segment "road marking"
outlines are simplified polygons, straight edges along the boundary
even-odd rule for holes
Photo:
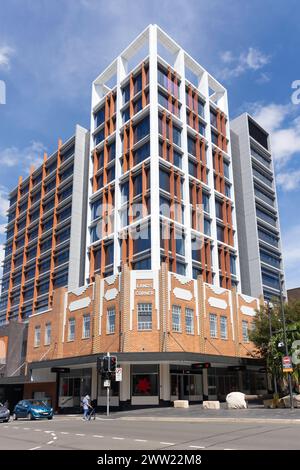
[[[134,441],[139,442],[147,442],[147,440],[139,439],[134,439]]]
[[[41,432],[41,429],[34,429],[34,431],[39,432]]]
[[[203,446],[191,445],[188,447],[192,448],[201,449],[205,449],[205,447]]]
[[[227,448],[222,449],[224,450],[228,450],[231,451],[236,449]]]
[[[61,434],[69,434],[69,432],[61,432]]]
[[[85,434],[82,434],[78,433],[74,435],[81,436],[85,436]]]
[[[8,428],[8,426],[6,425],[4,425],[4,428]]]
[[[13,426],[14,429],[19,429],[19,426]]]
[[[48,445],[53,443],[54,441],[53,440],[46,443],[48,444]]]
[[[31,448],[28,450],[34,450],[39,449],[42,447],[40,446],[36,446],[38,447]]]
[[[53,433],[53,431],[49,431],[48,429],[48,431],[44,431],[44,432],[50,434],[48,433]]]
[[[56,435],[55,437],[53,437],[54,440],[58,440],[57,439]]]
[[[26,427],[22,428],[25,430],[29,430],[31,428]]]
[[[160,442],[160,444],[167,445],[176,445],[174,443],[168,442]]]
[[[99,438],[103,438],[103,436],[99,435],[93,435],[93,437]]]
[[[124,440],[124,438],[122,437],[112,437],[112,439],[117,440]]]

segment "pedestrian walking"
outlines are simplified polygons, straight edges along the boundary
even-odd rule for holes
[[[83,414],[83,420],[87,420],[88,419],[88,415],[90,406],[90,397],[87,393],[83,399],[82,398]]]

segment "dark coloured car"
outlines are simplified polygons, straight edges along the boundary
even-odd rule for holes
[[[50,420],[53,418],[53,408],[49,407],[46,403],[41,400],[33,399],[26,400],[22,400],[15,406],[13,415],[13,419],[16,420],[19,418],[38,419],[46,418]]]
[[[8,408],[4,405],[0,403],[0,422],[8,422],[10,418],[10,412]]]

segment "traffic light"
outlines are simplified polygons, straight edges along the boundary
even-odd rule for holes
[[[193,363],[192,365],[192,369],[207,369],[211,367],[211,363],[207,362],[203,362],[205,363]]]
[[[98,370],[99,370],[104,373],[111,372],[115,372],[117,365],[117,357],[115,356],[103,356],[103,358],[98,358],[99,362],[99,365]],[[98,362],[97,360],[97,364],[98,366]]]
[[[115,372],[117,365],[117,357],[115,356],[110,356],[110,372]]]
[[[110,370],[110,356],[104,356],[103,359],[103,364],[102,371],[105,372],[109,372]]]

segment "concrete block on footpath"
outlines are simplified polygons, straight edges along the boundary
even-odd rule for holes
[[[203,401],[203,409],[220,409],[220,402],[218,401]]]
[[[174,403],[174,408],[189,408],[189,401],[187,400],[175,400]]]

